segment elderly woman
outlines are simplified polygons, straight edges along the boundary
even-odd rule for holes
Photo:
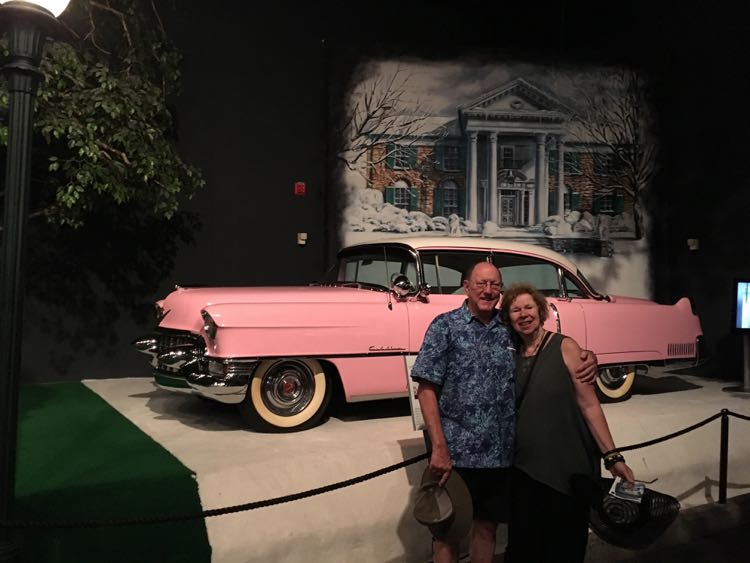
[[[515,563],[583,561],[588,537],[588,506],[585,500],[575,497],[571,485],[571,477],[578,474],[599,476],[599,460],[603,455],[605,466],[613,475],[633,482],[633,473],[616,450],[603,412],[592,385],[579,382],[573,375],[580,362],[581,349],[573,339],[546,331],[542,326],[548,315],[548,307],[544,296],[530,284],[516,284],[503,293],[500,316],[518,335],[518,355],[516,367],[516,393],[517,425],[508,549],[509,560]]]

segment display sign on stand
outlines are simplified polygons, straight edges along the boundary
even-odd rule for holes
[[[722,390],[729,392],[741,392],[750,393],[750,278],[748,279],[735,279],[733,286],[734,307],[733,310],[733,329],[738,332],[742,333],[743,341],[743,385],[739,385],[726,387]]]
[[[407,387],[409,391],[409,399],[412,417],[414,431],[419,431],[424,430],[424,423],[419,402],[417,396],[418,382],[411,380],[410,375],[411,371],[416,359],[416,355],[409,355],[404,357],[406,369]]]

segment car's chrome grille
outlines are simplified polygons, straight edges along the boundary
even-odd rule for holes
[[[134,345],[138,350],[151,356],[151,364],[154,369],[166,374],[183,374],[181,367],[189,360],[201,359],[206,353],[206,344],[200,336],[188,332],[159,330],[159,331],[135,340]],[[180,351],[189,352],[187,357],[183,356],[184,360],[180,362],[175,360],[175,354],[180,355]],[[168,358],[167,362],[163,361],[165,354]]]
[[[188,333],[179,334],[175,333],[157,333],[158,343],[157,352],[161,353],[177,347],[184,347],[193,346],[202,350],[205,351],[205,343],[199,336]]]
[[[695,342],[691,343],[672,343],[668,344],[667,351],[667,357],[690,357],[695,356]]]

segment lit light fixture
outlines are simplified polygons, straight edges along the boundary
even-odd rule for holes
[[[55,17],[59,16],[66,8],[69,4],[69,0],[23,0],[25,1],[17,0],[0,0],[0,4],[16,5],[31,4],[44,9],[50,13]]]
[[[6,78],[7,98],[7,139],[3,213],[3,235],[0,239],[0,411],[3,415],[0,419],[0,521],[7,522],[13,517],[12,506],[14,501],[19,377],[21,362],[23,293],[23,277],[22,250],[29,197],[34,103],[41,75],[39,68],[46,39],[59,34],[59,24],[55,18],[68,6],[68,0],[0,0],[0,33],[7,36],[6,54],[3,58],[2,71]],[[0,563],[15,563],[18,559],[18,545],[13,528],[2,525],[0,529]]]

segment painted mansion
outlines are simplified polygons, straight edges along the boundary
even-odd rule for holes
[[[572,119],[573,111],[564,104],[523,79],[517,79],[458,108],[458,118],[426,118],[420,134],[380,136],[386,140],[373,145],[368,153],[370,186],[383,192],[385,201],[410,211],[419,210],[431,216],[459,215],[479,227],[488,220],[500,226],[526,226],[538,224],[563,210],[577,210],[614,215],[632,209],[632,202],[613,180],[618,173],[611,150],[588,139]]]

